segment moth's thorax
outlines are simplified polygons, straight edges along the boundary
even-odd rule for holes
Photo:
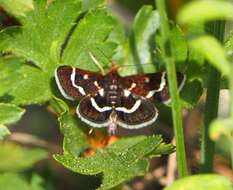
[[[114,72],[105,76],[103,85],[104,87],[104,89],[106,100],[107,105],[109,105],[113,107],[113,108],[119,105],[120,103],[120,98],[122,94],[122,91],[121,86],[119,80],[120,82],[120,76],[115,72]]]

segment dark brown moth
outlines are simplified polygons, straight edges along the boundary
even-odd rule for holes
[[[124,77],[120,77],[115,66],[108,74],[104,75],[94,72],[83,70],[70,66],[59,66],[55,72],[55,79],[61,94],[66,98],[73,101],[80,101],[77,107],[76,112],[79,118],[84,122],[93,127],[108,127],[109,134],[114,134],[117,126],[129,129],[138,129],[150,125],[155,122],[158,116],[158,111],[154,103],[157,102],[169,103],[169,96],[166,72],[160,72],[152,74],[141,74]],[[185,76],[181,73],[177,73],[177,79],[180,90],[183,86],[185,81]]]

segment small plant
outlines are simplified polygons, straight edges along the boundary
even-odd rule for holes
[[[63,153],[57,153],[52,156],[59,164],[76,173],[92,176],[100,175],[102,180],[98,189],[124,189],[123,184],[137,176],[144,176],[149,170],[150,160],[161,155],[176,152],[178,177],[174,184],[165,188],[166,190],[187,189],[211,189],[228,190],[232,189],[232,184],[227,178],[213,173],[214,142],[222,135],[226,135],[226,140],[231,146],[231,159],[233,160],[233,149],[232,126],[233,108],[231,104],[228,118],[219,119],[217,115],[219,95],[223,76],[227,80],[232,102],[233,98],[232,58],[233,46],[233,34],[225,43],[224,36],[225,20],[233,20],[233,6],[230,2],[213,0],[195,1],[183,6],[177,15],[176,22],[168,19],[166,6],[164,0],[157,0],[151,5],[143,5],[134,18],[131,30],[128,37],[122,24],[106,7],[106,3],[102,0],[70,0],[64,1],[60,0],[48,1],[44,0],[12,1],[0,0],[0,4],[6,12],[16,18],[16,25],[8,27],[2,27],[0,35],[0,141],[0,190],[6,187],[10,190],[16,187],[23,190],[30,189],[52,189],[43,187],[44,180],[33,171],[29,176],[22,172],[32,168],[35,163],[47,157],[46,151],[40,148],[29,149],[6,140],[11,133],[7,126],[20,120],[27,109],[29,105],[46,105],[58,121],[63,138]],[[176,145],[165,143],[161,135],[157,134],[121,137],[108,135],[105,129],[95,129],[90,135],[90,126],[81,121],[74,112],[78,102],[72,102],[63,98],[56,84],[54,73],[59,66],[66,65],[93,72],[105,72],[111,68],[113,62],[119,66],[118,72],[121,77],[145,73],[145,74],[166,71],[168,83],[166,88],[170,93],[171,100],[168,106],[160,105],[161,109],[171,109],[172,120],[170,124],[173,128]],[[201,146],[200,173],[210,173],[193,175],[188,171],[182,120],[182,109],[192,109],[197,103],[205,88],[207,88],[207,97],[205,103],[204,125],[201,134]],[[187,78],[184,87],[180,93],[177,80],[179,72],[185,73]],[[169,118],[170,111],[166,111],[165,117]]]

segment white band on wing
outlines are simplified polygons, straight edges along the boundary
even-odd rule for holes
[[[146,94],[146,98],[150,98],[157,92],[159,92],[163,90],[166,84],[166,80],[165,79],[166,74],[164,71],[162,74],[161,81],[160,85],[158,89],[149,91],[147,95]]]
[[[75,99],[67,94],[64,90],[61,84],[58,76],[58,72],[56,68],[55,73],[55,80],[61,93],[65,98],[74,101],[72,100],[76,100]]]
[[[100,112],[104,112],[107,111],[112,110],[112,107],[107,106],[100,108],[102,107],[99,107],[93,97],[91,98],[90,98],[92,106],[98,111]]]
[[[125,113],[132,113],[136,111],[139,107],[141,104],[141,100],[137,100],[133,106],[132,108],[128,109],[124,107],[118,107],[114,108],[118,111],[121,111]]]
[[[72,73],[70,77],[70,79],[72,83],[72,85],[76,88],[78,88],[78,90],[82,95],[86,95],[86,94],[83,88],[82,87],[75,84],[75,74],[76,76],[75,70],[76,70],[73,66],[72,71]]]

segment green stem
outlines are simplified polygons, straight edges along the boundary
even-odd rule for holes
[[[230,118],[233,118],[233,77],[229,77],[229,84],[230,94],[230,98],[231,102],[229,103],[231,103],[230,108],[230,112],[229,114]],[[233,141],[231,133],[230,135],[229,133],[230,137],[229,135],[228,139],[230,143],[231,160],[231,166],[233,170]],[[233,72],[233,65],[231,65],[231,72]]]
[[[169,90],[171,98],[172,110],[173,121],[174,131],[176,141],[176,145],[177,163],[179,177],[183,177],[187,175],[187,169],[185,153],[184,139],[182,123],[181,107],[177,85],[177,81],[175,63],[173,56],[172,58],[172,53],[169,36],[170,32],[167,15],[166,13],[165,0],[155,0],[160,16],[161,24],[161,32],[162,44],[163,44],[161,48],[163,56],[166,66],[167,73],[169,86]]]
[[[202,133],[201,150],[201,171],[202,173],[206,173],[211,172],[213,168],[213,164],[215,148],[215,143],[210,139],[209,134],[209,130],[210,124],[213,120],[217,118],[218,111],[219,95],[221,76],[219,72],[214,68],[210,66],[209,65],[210,69],[207,86],[207,95],[205,107],[205,112],[204,125]],[[209,24],[208,26],[209,31],[208,32],[212,34],[216,37],[221,41],[223,41],[224,35],[224,29],[225,23],[221,21],[216,21],[214,22]]]

